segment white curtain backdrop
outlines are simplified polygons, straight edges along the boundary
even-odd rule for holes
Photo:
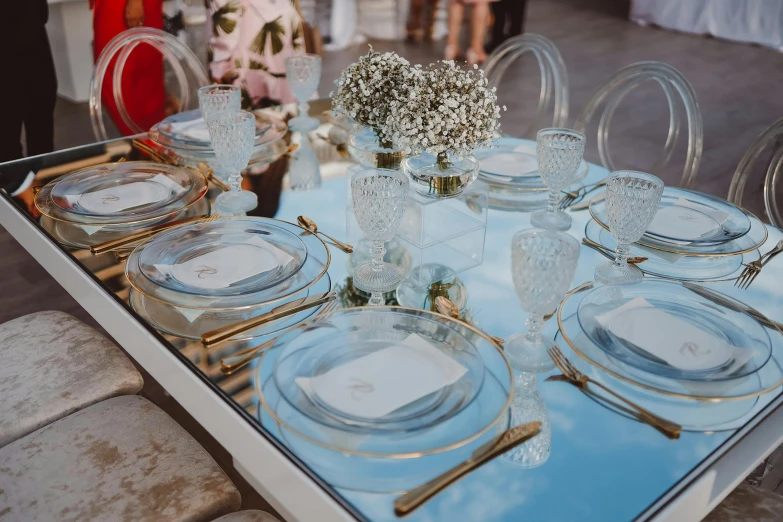
[[[699,34],[709,34],[719,38],[743,42],[760,44],[783,52],[783,0],[632,0],[631,19],[642,25],[655,24],[665,28]]]

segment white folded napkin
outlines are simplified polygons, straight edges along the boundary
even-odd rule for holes
[[[187,285],[205,289],[217,289],[226,288],[238,282],[277,268],[286,266],[293,260],[292,256],[257,236],[252,234],[247,241],[209,252],[175,265],[155,264],[154,267],[164,276],[173,278]],[[174,307],[192,323],[206,310],[198,310]]]
[[[655,307],[642,297],[638,297],[621,306],[596,317],[600,325],[608,331],[672,366],[681,370],[692,371],[706,370],[723,365],[733,358],[731,369],[744,365],[752,355],[752,351],[731,345],[707,331]]]
[[[456,382],[467,372],[466,368],[446,355],[420,336],[412,333],[402,342],[354,360],[315,377],[299,377],[294,380],[305,394],[311,397],[317,396],[330,407],[355,417],[370,419],[381,418],[403,407]]]
[[[199,118],[187,121],[171,123],[170,126],[171,130],[176,133],[197,141],[210,142],[211,140],[206,122],[201,116]]]
[[[647,233],[670,237],[674,235],[683,242],[694,241],[714,234],[731,215],[727,213],[707,206],[692,202],[684,198],[679,198],[674,205],[666,206],[659,208],[652,222],[648,228]]]

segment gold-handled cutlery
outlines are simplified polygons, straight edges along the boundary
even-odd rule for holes
[[[394,503],[395,514],[399,516],[407,515],[422,505],[431,498],[455,482],[486,463],[537,435],[540,430],[541,422],[535,421],[508,429],[499,437],[478,448],[468,459],[428,482],[409,491],[396,499]]]
[[[588,199],[586,197],[582,202],[571,205],[568,209],[573,212],[580,211],[588,209],[593,202],[597,202],[601,201],[605,199],[605,192]]]
[[[760,323],[767,327],[783,331],[783,324],[770,320],[760,312],[753,308],[738,302],[732,301],[709,289],[691,282],[683,282],[683,286],[697,294],[709,300],[728,308],[740,310],[752,316]]]
[[[353,247],[330,236],[323,232],[319,231],[315,222],[311,219],[305,216],[300,215],[297,219],[298,224],[312,234],[320,234],[328,239],[341,250],[346,253],[353,253]]]
[[[597,251],[609,259],[614,261],[614,251],[587,238],[583,238],[582,241],[583,244]],[[638,256],[632,256],[627,258],[627,262],[630,264],[638,264],[648,260],[648,257]]]
[[[233,324],[222,327],[205,333],[201,335],[201,342],[206,348],[210,348],[223,342],[227,341],[236,336],[254,329],[273,321],[278,320],[311,308],[326,304],[336,299],[336,292],[327,292],[329,293],[315,295],[304,298],[294,300],[279,306],[268,312],[258,316]]]
[[[269,340],[258,346],[239,352],[227,357],[220,359],[220,371],[226,375],[230,375],[243,367],[257,357],[267,348],[271,347],[279,338],[279,335],[273,339]],[[317,322],[321,321],[331,316],[338,307],[337,301],[332,301],[322,308],[311,321],[307,321],[297,326],[296,329],[306,328]]]
[[[494,336],[470,323],[466,320],[460,317],[460,313],[458,307],[450,300],[444,296],[438,296],[435,300],[436,307],[439,313],[448,317],[450,317],[480,330],[494,342],[502,347],[505,339],[495,336]]]
[[[321,139],[334,146],[340,155],[345,158],[349,158],[350,156],[347,150],[346,143],[338,143],[333,140],[329,137],[320,133],[316,135]]]
[[[751,285],[762,269],[764,265],[783,250],[783,240],[780,240],[774,248],[760,257],[759,259],[747,264],[739,276],[738,276],[734,286],[735,286],[741,289],[746,289]]]
[[[96,244],[90,247],[90,250],[93,255],[97,255],[124,247],[128,245],[151,237],[159,233],[182,225],[196,223],[205,223],[217,220],[222,216],[219,214],[214,214],[210,216],[196,216],[174,221],[157,226],[149,230],[136,233],[116,239]]]
[[[564,196],[558,204],[558,208],[562,210],[566,209],[578,199],[583,198],[588,194],[606,185],[608,178],[606,178],[598,182],[586,185],[584,185],[575,191],[563,191]]]
[[[560,370],[569,382],[582,390],[587,390],[589,384],[595,385],[623,402],[638,412],[639,419],[653,427],[666,436],[671,439],[678,439],[682,430],[681,426],[658,416],[631,401],[597,381],[580,372],[562,353],[557,346],[547,350],[550,356],[555,364]]]

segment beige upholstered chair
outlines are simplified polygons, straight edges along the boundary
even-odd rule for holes
[[[214,522],[279,522],[278,519],[266,512],[258,510],[243,510],[223,516],[215,520]]]
[[[0,325],[0,417],[0,448],[36,430],[83,408],[112,397],[138,393],[143,385],[142,377],[120,349],[98,332],[67,314],[60,312],[48,311],[23,316]]]
[[[703,522],[780,522],[783,518],[783,496],[773,492],[745,484],[742,484],[734,491],[705,518]]]
[[[210,456],[187,432],[155,405],[138,395],[113,398],[91,406],[36,431],[0,449],[0,505],[4,521],[41,520],[118,521],[208,521],[239,509],[241,502],[240,494],[226,475]]]

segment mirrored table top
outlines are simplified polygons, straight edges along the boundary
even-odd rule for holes
[[[479,521],[559,520],[607,521],[636,519],[723,445],[734,432],[684,433],[678,441],[669,440],[650,427],[611,411],[565,383],[545,382],[542,374],[536,384],[551,422],[550,454],[546,461],[534,468],[521,467],[506,459],[496,459],[444,491],[406,518],[416,521],[464,520]],[[346,180],[353,162],[333,145],[318,136],[327,134],[331,126],[322,115],[322,125],[306,139],[294,132],[284,139],[317,158],[323,183],[319,189],[291,190],[289,167],[296,158],[284,156],[271,163],[251,168],[244,178],[244,187],[257,193],[260,206],[249,214],[295,221],[300,214],[314,219],[320,229],[338,238],[348,238]],[[515,232],[530,227],[530,213],[489,208],[482,264],[457,274],[466,289],[466,308],[477,325],[504,339],[525,330],[525,314],[516,298],[511,275],[511,238]],[[32,189],[81,166],[121,159],[147,159],[125,138],[0,165],[2,175],[22,177],[28,172],[36,173],[32,185],[13,198],[19,209],[37,220],[40,216],[32,203]],[[219,358],[256,344],[229,345],[214,351],[204,349],[199,343],[162,335],[168,348],[184,354],[193,372],[200,372],[215,383],[219,393],[249,413],[248,420],[269,436],[274,436],[257,421],[259,404],[254,390],[255,364],[227,377],[219,371]],[[752,306],[774,320],[783,322],[783,290],[775,283],[783,278],[783,264],[771,263],[748,290],[738,291],[729,281],[707,284]],[[395,520],[392,504],[397,495],[368,493],[327,487],[357,517],[375,522]],[[62,248],[71,253],[84,269],[94,274],[105,288],[127,301],[128,289],[123,267],[111,253],[98,256]],[[329,274],[342,306],[363,305],[367,297],[354,289],[349,278],[349,257],[333,247]],[[573,286],[592,279],[595,266],[606,259],[583,245]],[[572,212],[573,223],[569,233],[581,240],[590,217],[588,211]],[[782,392],[778,389],[759,398],[753,411],[760,412]],[[585,183],[603,179],[608,171],[591,164]],[[763,252],[783,238],[783,231],[771,228]],[[311,103],[311,115],[320,115],[328,108],[327,100]],[[547,322],[545,333],[554,337],[558,326],[555,320]],[[212,189],[209,197],[214,199],[218,190]],[[573,358],[573,353],[561,346]]]

